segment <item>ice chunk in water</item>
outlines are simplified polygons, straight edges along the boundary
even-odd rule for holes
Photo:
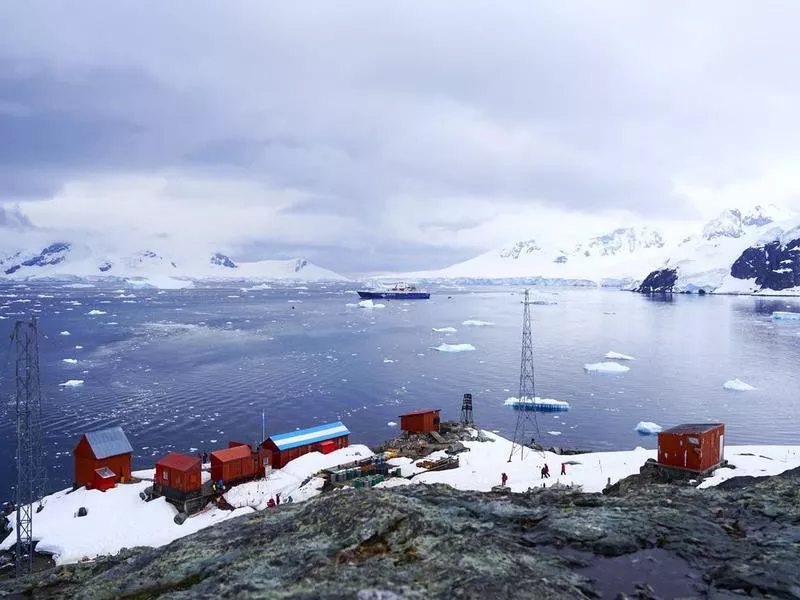
[[[451,344],[443,343],[436,347],[432,347],[432,349],[441,352],[457,353],[460,352],[473,351],[477,348],[470,344]]]
[[[755,387],[738,379],[735,379],[727,381],[723,384],[723,389],[731,391],[751,391],[756,389]]]
[[[387,424],[387,426],[393,427],[397,426],[397,423],[393,421],[389,421]]]
[[[568,411],[570,407],[569,402],[554,399],[535,397],[525,397],[521,399],[514,397],[510,397],[503,403],[511,407],[516,410],[529,410],[547,412],[564,411]]]
[[[630,367],[619,364],[615,362],[603,362],[584,365],[584,369],[588,372],[594,372],[614,374],[621,374],[630,371]]]
[[[463,322],[462,321],[462,325],[476,327],[491,326],[495,324],[487,321],[475,320],[470,319]]]
[[[620,353],[613,351],[609,351],[604,357],[605,359],[612,360],[616,360],[631,361],[636,359],[631,356]]]
[[[772,313],[772,319],[777,320],[800,320],[800,312],[776,311]]]
[[[60,335],[64,336],[68,336],[72,334],[70,332],[65,330],[65,331],[60,332]]]
[[[77,364],[78,362],[78,360],[73,358],[65,358],[61,360],[63,361],[62,362],[69,364]]]
[[[76,387],[81,386],[84,384],[84,380],[69,380],[65,382],[60,384],[61,387]]]
[[[368,309],[381,308],[385,308],[384,304],[372,302],[374,301],[370,299],[366,299],[368,300],[363,300],[358,303],[358,307]]]
[[[635,430],[641,434],[646,435],[654,435],[664,430],[660,425],[652,422],[639,422],[636,427]]]
[[[91,315],[104,315],[108,313],[105,311],[100,310],[96,309],[93,309],[86,314]]]
[[[455,328],[451,327],[445,327],[441,328],[433,328],[431,329],[435,332],[442,333],[454,333],[458,331]]]

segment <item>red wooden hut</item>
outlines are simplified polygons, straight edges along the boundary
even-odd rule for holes
[[[103,467],[95,469],[91,488],[92,487],[97,490],[104,491],[114,488],[118,479],[117,475],[112,470],[107,467]]]
[[[197,457],[174,452],[170,452],[156,462],[156,469],[154,481],[154,491],[156,495],[162,495],[181,500],[192,494],[200,491],[202,486],[201,473],[201,460]]]
[[[718,423],[706,424],[681,424],[658,434],[658,463],[665,466],[700,472],[705,471],[720,464],[724,457],[724,424]]]
[[[412,412],[400,416],[401,422],[401,430],[409,432],[422,433],[439,432],[440,428],[440,409],[433,409],[431,410],[421,410]]]
[[[249,445],[237,445],[230,448],[213,451],[210,456],[211,468],[211,477],[213,481],[222,481],[226,484],[229,484],[256,478],[264,474],[262,453],[253,452]]]
[[[79,442],[73,451],[75,466],[75,485],[90,488],[95,484],[95,470],[106,467],[114,473],[117,481],[125,481],[131,477],[132,447],[121,427],[117,426],[111,428],[89,432],[82,435]]]
[[[338,449],[348,447],[350,432],[342,422],[334,422],[310,428],[271,436],[263,442],[262,447],[271,453],[271,463],[274,468],[281,468],[292,460],[308,453],[316,451],[326,454]]]

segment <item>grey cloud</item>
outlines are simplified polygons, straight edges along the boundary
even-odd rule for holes
[[[647,217],[688,217],[695,209],[671,190],[676,179],[695,179],[718,186],[736,180],[796,151],[800,81],[792,76],[800,65],[800,46],[791,25],[800,14],[797,4],[785,3],[781,11],[750,10],[745,2],[671,3],[666,8],[630,2],[592,3],[465,2],[454,5],[408,2],[391,5],[346,1],[331,3],[214,4],[208,2],[116,5],[93,1],[70,7],[44,2],[36,12],[10,2],[0,9],[0,21],[10,26],[0,40],[0,201],[51,193],[63,183],[102,172],[142,172],[172,169],[239,177],[305,193],[306,201],[289,210],[298,214],[334,214],[352,217],[359,225],[350,235],[375,229],[398,197],[424,198],[432,206],[452,202],[452,220],[435,226],[456,231],[467,221],[454,198],[468,196],[527,205],[533,201],[587,213],[626,209]],[[409,252],[396,240],[374,257],[342,249],[343,263],[384,265],[387,253],[405,257],[406,266],[432,267],[434,250],[421,246]],[[468,252],[438,250],[442,259]],[[369,238],[378,248],[380,235]]]

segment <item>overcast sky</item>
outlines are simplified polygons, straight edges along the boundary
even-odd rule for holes
[[[797,207],[800,178],[796,169],[800,131],[800,2],[771,2],[577,2],[299,1],[48,2],[0,0],[0,203],[18,207],[34,226],[100,230],[117,239],[156,235],[177,244],[207,243],[246,258],[303,256],[342,272],[441,267],[504,243],[572,228],[595,233],[616,225],[649,221],[682,222],[706,219],[724,207],[769,202]]]

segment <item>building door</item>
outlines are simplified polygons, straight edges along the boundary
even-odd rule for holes
[[[724,458],[724,435],[721,434],[719,440],[719,461],[721,462]]]
[[[688,449],[684,450],[684,467],[687,467],[688,465]]]

